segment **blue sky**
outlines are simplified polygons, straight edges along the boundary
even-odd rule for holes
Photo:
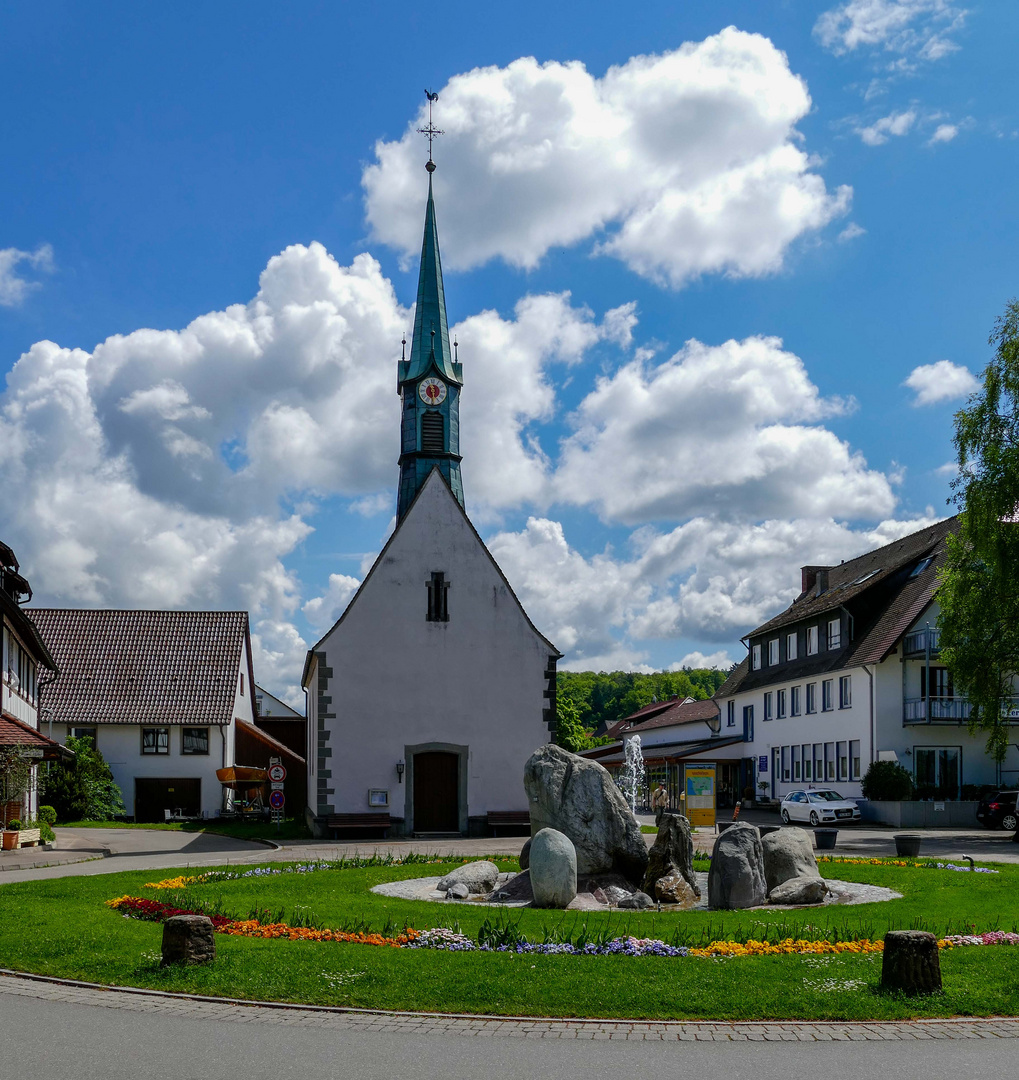
[[[252,611],[260,681],[293,697],[304,652],[338,614],[391,528],[399,454],[394,366],[413,303],[426,177],[419,125],[426,86],[439,92],[436,197],[449,309],[464,365],[464,480],[468,509],[538,625],[577,667],[656,667],[740,658],[739,637],[792,599],[801,563],[845,559],[948,513],[952,418],[987,359],[987,332],[1015,288],[1017,128],[1013,51],[1019,20],[1014,4],[964,6],[951,0],[850,0],[845,3],[711,3],[561,6],[234,4],[174,6],[7,3],[0,12],[0,360],[8,380],[0,399],[0,481],[5,499],[4,539],[15,547],[41,602],[67,605],[245,607]]]

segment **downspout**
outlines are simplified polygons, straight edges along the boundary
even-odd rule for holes
[[[869,682],[870,734],[870,763],[873,763],[875,759],[875,743],[876,739],[875,730],[875,711],[874,688],[874,672],[870,670],[865,663],[862,667],[864,671],[868,676]]]

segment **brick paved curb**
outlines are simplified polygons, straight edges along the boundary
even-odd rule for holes
[[[610,1039],[614,1041],[757,1041],[768,1042],[897,1041],[1019,1038],[1019,1018],[945,1019],[892,1022],[748,1022],[620,1020],[419,1013],[290,1004],[172,993],[67,980],[0,969],[0,993],[72,1004],[161,1013],[206,1020],[368,1030],[403,1031],[421,1034],[568,1039]]]

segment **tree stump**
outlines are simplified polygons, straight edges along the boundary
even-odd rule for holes
[[[920,931],[891,931],[885,934],[881,985],[882,989],[895,990],[911,995],[931,993],[942,989],[939,955],[937,940],[933,934]]]
[[[214,961],[216,953],[213,922],[208,917],[199,915],[178,915],[167,919],[163,925],[162,948],[162,966],[176,963],[193,964],[200,964]]]

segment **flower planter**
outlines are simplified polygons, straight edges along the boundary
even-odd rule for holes
[[[813,830],[815,839],[815,848],[818,850],[834,850],[836,845],[838,829],[824,828],[817,828]]]
[[[895,834],[894,837],[896,848],[896,854],[901,857],[916,857],[920,855],[921,841],[921,834]]]
[[[19,831],[5,830],[2,835],[2,850],[13,850],[23,847],[39,845],[41,841],[41,829],[24,829]]]
[[[19,844],[20,833],[12,830],[5,830],[2,834],[2,850],[13,850],[18,848]]]

